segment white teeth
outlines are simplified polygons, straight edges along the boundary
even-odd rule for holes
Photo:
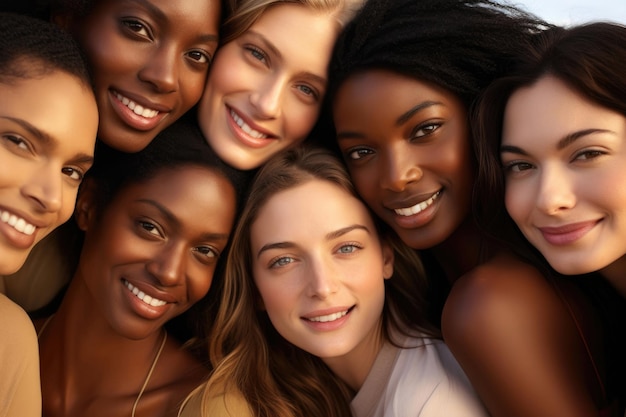
[[[13,227],[17,231],[26,235],[32,235],[36,229],[36,226],[26,222],[24,219],[17,217],[17,216],[6,211],[0,211],[0,221],[9,225]]]
[[[145,303],[151,306],[156,307],[162,306],[168,303],[167,302],[150,296],[141,291],[136,287],[126,280],[123,280],[125,286],[138,298]]]
[[[232,109],[230,113],[232,117],[235,122],[245,133],[254,138],[260,139],[263,138],[267,138],[267,135],[257,131],[253,129],[247,124],[245,123],[243,119],[236,114]]]
[[[140,105],[116,92],[115,93],[117,99],[130,109],[136,114],[146,118],[153,118],[158,115],[159,111],[147,108]]]
[[[435,200],[437,199],[441,192],[439,191],[428,199],[413,206],[412,207],[397,209],[394,210],[396,214],[403,216],[410,216],[418,213],[424,210],[428,207],[432,205]]]
[[[309,318],[308,319],[309,321],[318,322],[327,322],[334,321],[346,315],[348,311],[348,310],[345,311],[331,314],[317,317]]]

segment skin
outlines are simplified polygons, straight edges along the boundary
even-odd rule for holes
[[[392,227],[405,242],[417,250],[430,248],[449,238],[464,221],[469,210],[473,174],[465,110],[461,102],[445,90],[386,71],[368,71],[350,77],[340,88],[334,102],[333,110],[337,133],[338,143],[358,192],[379,217]]]
[[[95,88],[101,120],[98,137],[112,147],[127,152],[136,152],[142,149],[160,132],[170,125],[198,102],[204,86],[210,63],[217,48],[220,13],[220,2],[212,0],[98,0],[93,10],[88,16],[72,20],[69,26],[85,50],[94,72]],[[143,115],[136,114],[140,110],[131,103],[141,106]]]
[[[128,415],[162,339],[162,327],[169,320],[185,311],[204,296],[209,289],[219,253],[224,250],[234,220],[235,198],[233,186],[224,178],[208,168],[187,165],[173,170],[163,170],[147,181],[130,185],[121,190],[100,215],[94,203],[99,191],[93,182],[88,182],[77,203],[77,221],[86,234],[78,268],[61,306],[40,338],[44,408],[46,415],[81,416]],[[170,336],[137,411],[137,415],[176,416],[179,403],[206,375],[206,369]],[[153,298],[152,305],[131,292],[128,283]]]
[[[366,207],[357,199],[335,184],[321,180],[311,180],[301,185],[278,193],[271,197],[260,211],[251,229],[251,245],[254,256],[253,267],[254,281],[262,299],[263,305],[277,331],[290,342],[304,350],[319,357],[343,380],[356,389],[361,386],[381,346],[380,326],[385,293],[384,280],[391,277],[393,270],[393,254],[389,247],[381,244],[373,222]]]
[[[506,171],[506,208],[525,236],[546,258],[555,269],[564,274],[580,274],[601,270],[617,284],[622,280],[626,264],[624,257],[626,253],[626,190],[623,186],[626,180],[626,119],[624,115],[596,104],[578,94],[557,78],[546,75],[531,86],[515,91],[507,104],[504,121],[501,159]]]
[[[249,170],[259,166],[273,155],[302,141],[312,128],[318,117],[327,82],[327,69],[333,45],[339,30],[339,24],[331,14],[316,12],[301,5],[285,4],[269,8],[242,36],[220,47],[213,64],[203,97],[200,102],[198,118],[202,130],[209,144],[224,161],[238,169]]]
[[[353,74],[341,85],[333,103],[333,112],[339,146],[359,193],[373,211],[395,231],[406,244],[415,249],[426,250],[436,258],[446,277],[453,285],[444,307],[441,324],[444,338],[493,417],[533,416],[588,416],[597,414],[594,402],[599,396],[588,388],[589,363],[577,329],[558,294],[537,270],[495,247],[488,261],[483,261],[479,254],[481,236],[473,224],[470,210],[474,173],[467,111],[455,95],[436,86],[389,71],[373,70]]]
[[[16,272],[24,263],[33,246],[70,217],[73,210],[79,185],[84,174],[92,164],[96,133],[98,124],[98,115],[93,93],[76,78],[63,72],[56,71],[33,79],[13,79],[10,84],[0,84],[0,160],[3,168],[0,174],[0,249],[2,256],[0,275]]]

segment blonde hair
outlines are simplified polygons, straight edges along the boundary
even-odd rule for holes
[[[340,28],[343,28],[352,18],[360,8],[365,0],[227,0],[228,15],[223,24],[220,39],[221,43],[227,43],[239,37],[245,32],[269,9],[273,7],[285,4],[291,4],[300,5],[319,13],[327,13],[335,18]]]

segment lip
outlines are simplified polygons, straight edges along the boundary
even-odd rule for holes
[[[539,227],[537,228],[541,233],[546,241],[551,244],[557,246],[562,246],[571,244],[582,238],[584,236],[596,226],[602,219],[597,220],[593,220],[581,222],[571,223],[565,225],[555,226]]]
[[[142,282],[137,282],[122,277],[121,282],[124,293],[129,301],[132,309],[139,315],[148,319],[157,319],[163,316],[171,307],[176,301],[172,296]],[[156,305],[152,305],[145,302],[146,298],[142,300],[136,295],[134,294],[129,285],[137,291],[141,292],[152,299],[160,300],[165,302],[165,304],[159,303]]]
[[[317,331],[330,331],[335,330],[343,326],[349,319],[356,305],[349,307],[335,307],[330,309],[318,310],[308,313],[305,315],[301,316],[302,321],[309,327]]]
[[[108,92],[110,101],[117,115],[129,126],[140,131],[148,131],[154,129],[172,110],[172,109],[162,105],[154,103],[149,100],[121,90],[110,89]],[[147,117],[137,114],[119,99],[117,95],[120,95],[145,109],[155,110],[159,112],[153,117]]]
[[[262,148],[273,143],[279,138],[271,132],[257,125],[244,114],[236,109],[226,105],[225,107],[227,124],[230,130],[238,141],[242,143],[244,146],[257,149]],[[256,131],[251,134],[245,130],[250,130]],[[258,137],[258,134],[264,135],[264,137]],[[244,124],[244,127],[240,126],[240,122]]]
[[[5,219],[0,221],[0,231],[11,245],[19,249],[27,249],[33,246],[36,240],[38,232],[41,228],[46,226],[42,223],[34,220],[29,216],[17,211],[7,209],[2,207],[0,210],[0,219]],[[12,225],[8,222],[15,223]]]
[[[423,226],[431,220],[435,214],[439,205],[439,202],[443,193],[443,187],[438,190],[433,192],[419,194],[408,199],[400,200],[387,203],[385,207],[393,213],[394,222],[401,228],[414,228]]]

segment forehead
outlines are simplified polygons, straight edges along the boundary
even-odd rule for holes
[[[77,154],[93,155],[98,119],[97,109],[93,92],[79,79],[69,74],[59,71],[54,71],[34,78],[22,79],[16,79],[9,84],[0,83],[0,117],[23,120],[40,132],[53,144],[57,152],[65,157],[73,157]]]
[[[280,4],[266,10],[247,31],[252,33],[261,35],[277,49],[281,55],[282,59],[294,66],[307,69],[311,72],[325,74],[334,42],[339,32],[339,24],[335,17],[329,12],[317,11],[302,5],[294,4]]]
[[[282,237],[287,240],[293,239],[297,236],[308,239],[357,223],[365,225],[372,231],[374,226],[372,219],[366,207],[362,202],[347,191],[335,184],[325,180],[313,179],[302,184],[279,192],[269,198],[261,208],[252,228],[254,237],[256,229],[258,238],[268,238],[273,239]]]

